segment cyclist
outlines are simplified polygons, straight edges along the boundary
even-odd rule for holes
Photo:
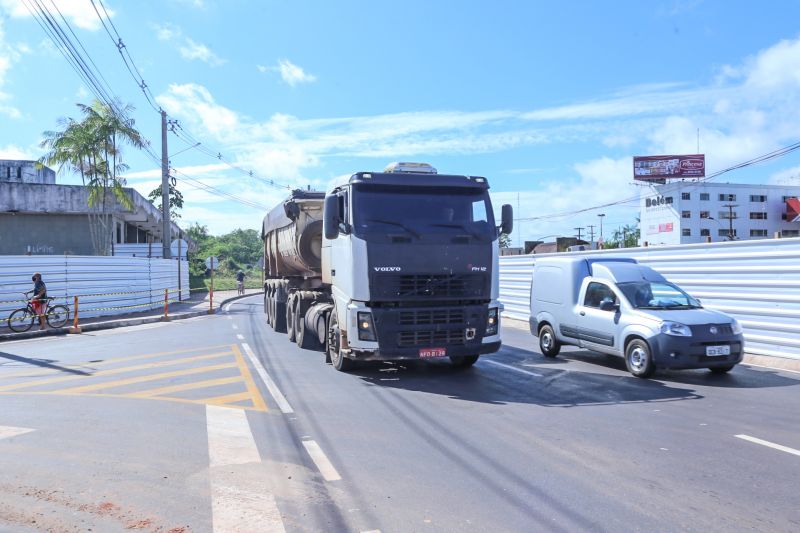
[[[45,314],[44,316],[47,301],[46,286],[42,279],[41,273],[33,273],[32,280],[34,283],[34,287],[31,302],[33,308],[39,318],[40,330],[46,330],[45,321]]]
[[[239,295],[243,295],[245,292],[244,285],[244,281],[245,275],[243,271],[239,270],[236,276],[237,284],[237,290]]]

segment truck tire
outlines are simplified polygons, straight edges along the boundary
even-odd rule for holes
[[[479,360],[479,355],[468,355],[466,356],[450,356],[450,359],[453,366],[460,368],[467,368],[472,366]]]
[[[649,345],[643,339],[633,339],[627,344],[625,352],[625,360],[626,366],[629,372],[636,377],[643,378],[649,378],[655,372],[656,368]]]
[[[296,339],[295,312],[295,308],[297,300],[294,294],[289,296],[289,298],[286,307],[286,326],[287,330],[288,338],[290,342],[294,342]]]
[[[278,333],[287,333],[286,315],[286,310],[287,306],[285,302],[279,302],[276,298],[273,308],[274,308],[273,329]]]
[[[561,348],[561,344],[558,340],[553,329],[549,324],[544,324],[539,331],[539,347],[541,352],[545,357],[552,358],[556,357],[559,353]]]
[[[305,315],[308,309],[307,301],[301,297],[297,301],[295,308],[295,313],[294,318],[296,334],[296,341],[299,347],[303,349],[314,350],[319,350],[320,344],[314,331],[309,331],[307,327]]]
[[[330,315],[328,322],[328,334],[327,353],[331,363],[336,370],[344,372],[352,370],[356,364],[353,361],[345,357],[341,349],[341,333],[339,327],[337,314],[335,306]]]

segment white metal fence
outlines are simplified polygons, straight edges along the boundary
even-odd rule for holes
[[[703,306],[725,312],[737,318],[743,324],[747,353],[800,359],[800,238],[789,239],[755,240],[661,247],[638,248],[569,253],[573,256],[600,257],[631,257],[657,271],[703,302]],[[527,321],[529,317],[531,275],[536,255],[500,257],[500,299],[505,305],[504,316]]]
[[[31,277],[34,272],[40,272],[46,285],[48,296],[56,299],[51,304],[66,304],[73,313],[74,295],[79,297],[80,317],[84,318],[137,312],[164,306],[164,289],[169,289],[169,300],[178,299],[179,278],[178,269],[180,268],[180,294],[183,300],[190,298],[188,262],[184,261],[133,257],[95,256],[0,256],[0,327],[6,326],[4,322],[12,310],[25,306],[23,293],[33,288]]]

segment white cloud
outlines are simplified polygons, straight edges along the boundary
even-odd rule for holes
[[[186,38],[184,44],[179,47],[179,51],[182,57],[189,60],[199,60],[213,67],[219,66],[225,63],[226,60],[220,58],[204,44],[198,43],[189,38]]]
[[[91,31],[95,31],[101,28],[101,23],[90,1],[91,0],[58,0],[58,9],[64,17],[77,27],[83,29]],[[17,18],[23,18],[31,16],[29,11],[22,0],[0,0],[0,7],[12,17]],[[104,2],[109,17],[114,17],[115,13],[108,5],[108,2]],[[52,6],[45,2],[44,5],[53,11]],[[105,16],[101,8],[97,7],[101,12]]]
[[[800,165],[796,166],[779,171],[771,175],[768,181],[770,184],[779,185],[791,185],[800,186]]]
[[[316,77],[309,73],[299,66],[294,64],[287,59],[282,59],[278,61],[278,65],[273,67],[269,67],[262,65],[256,65],[257,71],[264,73],[272,71],[278,72],[284,82],[293,87],[302,83],[310,83],[316,81]]]
[[[200,127],[205,131],[220,139],[232,135],[237,135],[240,123],[238,115],[234,112],[216,103],[210,93],[205,87],[195,84],[187,84],[181,85],[171,84],[167,93],[157,97],[157,101],[172,116],[182,117],[191,124]]]
[[[0,159],[23,160],[33,160],[38,159],[29,152],[24,149],[19,147],[15,145],[9,144],[4,147],[0,147]]]
[[[0,114],[4,114],[12,118],[18,118],[22,116],[20,111],[15,107],[8,103],[13,97],[2,90],[6,82],[8,73],[14,63],[18,62],[24,54],[29,53],[30,49],[25,44],[10,44],[6,42],[2,19],[0,19]]]
[[[169,23],[161,24],[157,24],[155,23],[150,25],[156,31],[156,38],[160,41],[169,41],[173,39],[181,36],[182,32],[179,27]]]

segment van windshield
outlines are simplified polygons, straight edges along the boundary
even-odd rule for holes
[[[633,307],[639,309],[692,309],[701,308],[700,302],[686,293],[678,287],[668,282],[638,281],[619,283],[618,286]]]

